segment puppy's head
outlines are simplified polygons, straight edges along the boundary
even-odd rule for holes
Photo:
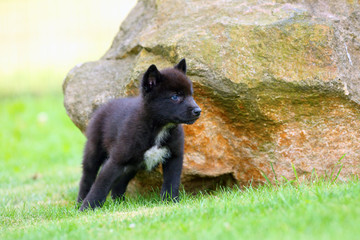
[[[193,91],[192,82],[186,77],[186,62],[183,58],[179,63],[172,68],[169,68],[159,71],[155,65],[151,65],[145,73],[141,83],[141,93],[145,102],[145,105],[152,115],[160,121],[167,123],[178,123],[193,124],[200,116],[201,110],[194,100],[193,97]]]

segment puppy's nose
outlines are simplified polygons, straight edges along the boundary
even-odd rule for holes
[[[198,107],[197,107],[192,110],[192,114],[197,117],[200,116],[201,112],[201,109]]]

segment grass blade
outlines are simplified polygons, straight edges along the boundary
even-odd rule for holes
[[[293,163],[291,163],[294,173],[296,180],[299,181],[298,177],[297,172]]]
[[[330,181],[333,183],[335,182],[339,175],[342,169],[343,165],[341,162],[341,161],[346,155],[345,153],[338,161],[334,166],[331,173],[330,177]],[[335,171],[335,167],[339,165],[341,165],[339,170],[334,180],[332,180],[334,171]]]
[[[312,183],[313,181],[317,181],[318,179],[318,178],[315,168],[313,168],[311,175],[311,179]]]
[[[343,167],[343,165],[341,165],[339,170],[335,178],[332,182],[333,183],[337,180],[341,171]]]
[[[340,163],[342,159],[347,155],[345,154],[337,161]]]
[[[272,162],[270,162],[271,168],[273,172],[275,180],[277,185],[279,184],[279,181],[278,181],[276,173],[273,166]]]
[[[266,180],[268,185],[270,185],[271,187],[272,183],[271,182],[265,173],[261,170],[260,171],[262,175]]]

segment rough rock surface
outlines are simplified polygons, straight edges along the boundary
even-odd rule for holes
[[[341,172],[341,178],[360,173],[360,108],[360,1],[330,0],[255,1],[217,0],[212,1],[190,0],[140,0],[122,25],[110,49],[99,61],[86,63],[76,66],[64,80],[65,108],[73,121],[83,132],[94,109],[111,98],[136,94],[139,80],[149,65],[154,63],[160,68],[171,66],[185,56],[188,64],[188,75],[194,81],[195,98],[203,110],[203,115],[193,126],[185,126],[186,135],[185,158],[182,182],[187,190],[213,188],[218,182],[223,185],[257,183],[263,182],[262,170],[270,179],[274,179],[271,162],[277,175],[292,179],[294,175],[291,164],[295,165],[298,175],[304,177],[309,176],[314,168],[319,175],[331,171],[341,156],[347,154],[342,161],[344,167]],[[140,173],[132,184],[142,190],[157,186],[161,183],[160,169],[152,173]]]

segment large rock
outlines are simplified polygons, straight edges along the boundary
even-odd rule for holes
[[[360,172],[360,148],[358,143],[360,136],[360,4],[356,1],[294,0],[287,3],[283,1],[246,1],[156,0],[149,1],[141,0],[122,24],[109,51],[99,61],[86,63],[76,66],[68,75],[64,83],[65,104],[68,114],[76,125],[84,132],[92,112],[101,104],[112,98],[137,94],[137,86],[142,73],[153,63],[160,68],[172,66],[184,56],[188,63],[188,75],[194,81],[195,98],[203,110],[203,116],[193,126],[185,126],[186,138],[184,170],[182,182],[187,190],[211,188],[218,183],[227,185],[235,183],[243,184],[264,182],[261,170],[271,179],[275,179],[269,163],[272,163],[278,176],[294,179],[293,164],[300,176],[306,177],[315,169],[318,174],[329,173],[343,154],[348,154],[342,161],[344,165],[340,176],[346,177]],[[159,172],[140,174],[134,184],[141,190],[161,183],[161,176]]]

